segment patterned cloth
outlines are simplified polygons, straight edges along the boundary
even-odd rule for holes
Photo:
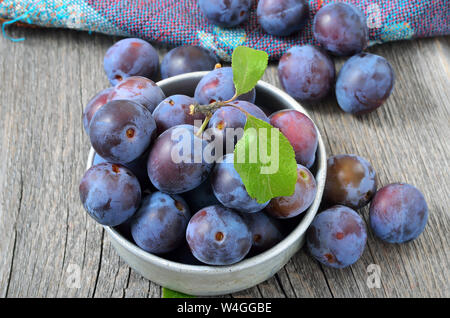
[[[123,36],[138,37],[151,41],[175,45],[200,45],[213,50],[222,60],[229,60],[235,46],[243,45],[266,51],[272,59],[278,59],[286,50],[295,45],[315,42],[312,35],[311,21],[318,9],[334,0],[309,0],[310,8],[310,19],[302,32],[289,37],[275,37],[264,33],[257,22],[256,11],[257,0],[254,1],[250,19],[244,24],[236,28],[226,29],[215,26],[209,23],[200,11],[197,0],[0,0],[0,17],[10,21],[3,23],[3,33],[7,37],[7,25],[19,22],[48,27],[70,28]],[[450,0],[346,0],[345,2],[353,3],[365,13],[370,31],[370,45],[390,41],[450,34],[449,25]]]

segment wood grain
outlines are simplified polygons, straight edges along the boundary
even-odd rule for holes
[[[117,38],[64,30],[18,29],[13,27],[8,29],[14,37],[27,37],[25,42],[13,43],[0,36],[0,201],[0,297],[161,297],[161,288],[133,271],[118,257],[101,228],[84,213],[78,197],[78,183],[84,171],[89,142],[82,128],[81,116],[84,105],[96,92],[108,86],[102,67],[103,53]],[[401,181],[413,184],[423,191],[430,209],[429,225],[419,239],[405,245],[390,245],[382,242],[369,233],[368,245],[361,260],[345,270],[333,270],[322,266],[310,258],[303,249],[273,278],[251,289],[230,296],[239,297],[450,297],[448,282],[450,264],[449,249],[449,158],[450,38],[435,38],[387,44],[369,49],[375,53],[385,56],[391,63],[397,75],[395,92],[381,109],[364,117],[351,116],[340,111],[332,97],[319,104],[307,105],[325,140],[328,154],[356,153],[369,159],[377,171],[380,185]],[[372,263],[381,267],[381,288],[368,288],[366,282],[368,277],[367,268]],[[275,65],[271,65],[263,78],[279,87]],[[81,279],[79,286],[74,286],[71,279],[78,269]],[[367,223],[369,209],[365,208],[360,211]],[[168,50],[164,47],[158,47],[161,56]],[[338,69],[344,60],[337,60]]]

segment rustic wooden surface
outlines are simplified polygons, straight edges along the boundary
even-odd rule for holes
[[[0,297],[161,297],[161,288],[133,271],[116,254],[103,230],[83,210],[78,198],[78,183],[84,171],[89,147],[88,139],[82,128],[81,116],[84,105],[96,92],[108,86],[102,67],[103,54],[116,39],[107,36],[60,30],[27,30],[8,28],[12,36],[26,37],[26,42],[14,43],[0,36],[0,220]],[[356,153],[369,159],[377,171],[381,185],[397,181],[412,183],[424,192],[430,209],[429,225],[418,240],[402,245],[387,245],[369,233],[368,245],[361,260],[343,271],[326,268],[313,261],[303,249],[273,279],[231,297],[449,297],[450,240],[449,199],[449,158],[450,38],[435,38],[387,44],[371,48],[371,52],[385,56],[395,69],[397,77],[395,91],[384,107],[369,115],[360,118],[345,114],[339,110],[333,98],[316,105],[309,105],[310,113],[324,136],[328,154]],[[367,268],[371,264],[379,264],[381,271],[381,288],[368,288],[366,282],[368,277]],[[265,80],[279,86],[274,65],[265,74]],[[81,280],[80,286],[71,285],[71,277],[79,268]],[[361,211],[367,223],[369,214],[366,207]],[[158,48],[161,55],[168,49]]]

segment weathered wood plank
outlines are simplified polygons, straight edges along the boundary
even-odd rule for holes
[[[160,287],[144,279],[132,270],[118,257],[101,227],[88,217],[79,203],[78,184],[84,170],[89,143],[82,128],[81,115],[85,103],[98,91],[108,86],[102,67],[103,54],[116,39],[107,36],[60,30],[25,30],[9,28],[13,35],[27,38],[24,43],[13,43],[0,37],[0,166],[0,297],[161,297]],[[369,159],[377,171],[381,185],[396,181],[411,182],[423,191],[430,208],[430,220],[425,233],[416,241],[403,245],[384,244],[369,232],[368,246],[361,260],[350,268],[339,270],[325,268],[310,258],[303,249],[273,278],[251,289],[232,295],[236,297],[369,297],[450,296],[447,282],[449,275],[449,243],[448,186],[450,69],[450,42],[448,37],[386,44],[369,50],[388,58],[398,75],[395,92],[383,108],[367,116],[356,117],[342,113],[333,98],[308,107],[324,138],[329,154],[356,153]],[[381,288],[368,288],[366,282],[368,277],[367,268],[369,264],[379,264],[381,271]],[[275,65],[271,65],[263,78],[279,87]],[[361,211],[368,225],[368,208]],[[161,56],[167,51],[167,47],[158,47]],[[78,272],[80,280],[78,287],[73,279]],[[338,60],[338,68],[344,60]]]

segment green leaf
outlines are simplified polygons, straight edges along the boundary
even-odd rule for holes
[[[195,298],[195,296],[193,296],[185,294],[175,291],[171,290],[167,288],[163,288],[163,293],[162,298]]]
[[[234,153],[234,166],[241,177],[246,189],[250,196],[258,201],[258,203],[263,203],[275,197],[284,196],[289,196],[294,193],[297,176],[297,165],[293,148],[285,136],[278,129],[263,121],[252,116],[247,113],[247,121],[244,130],[244,134],[237,144]]]
[[[249,47],[239,46],[233,51],[232,58],[233,79],[236,90],[236,96],[244,94],[252,90],[263,75],[268,65],[268,54],[263,51],[255,50]]]

